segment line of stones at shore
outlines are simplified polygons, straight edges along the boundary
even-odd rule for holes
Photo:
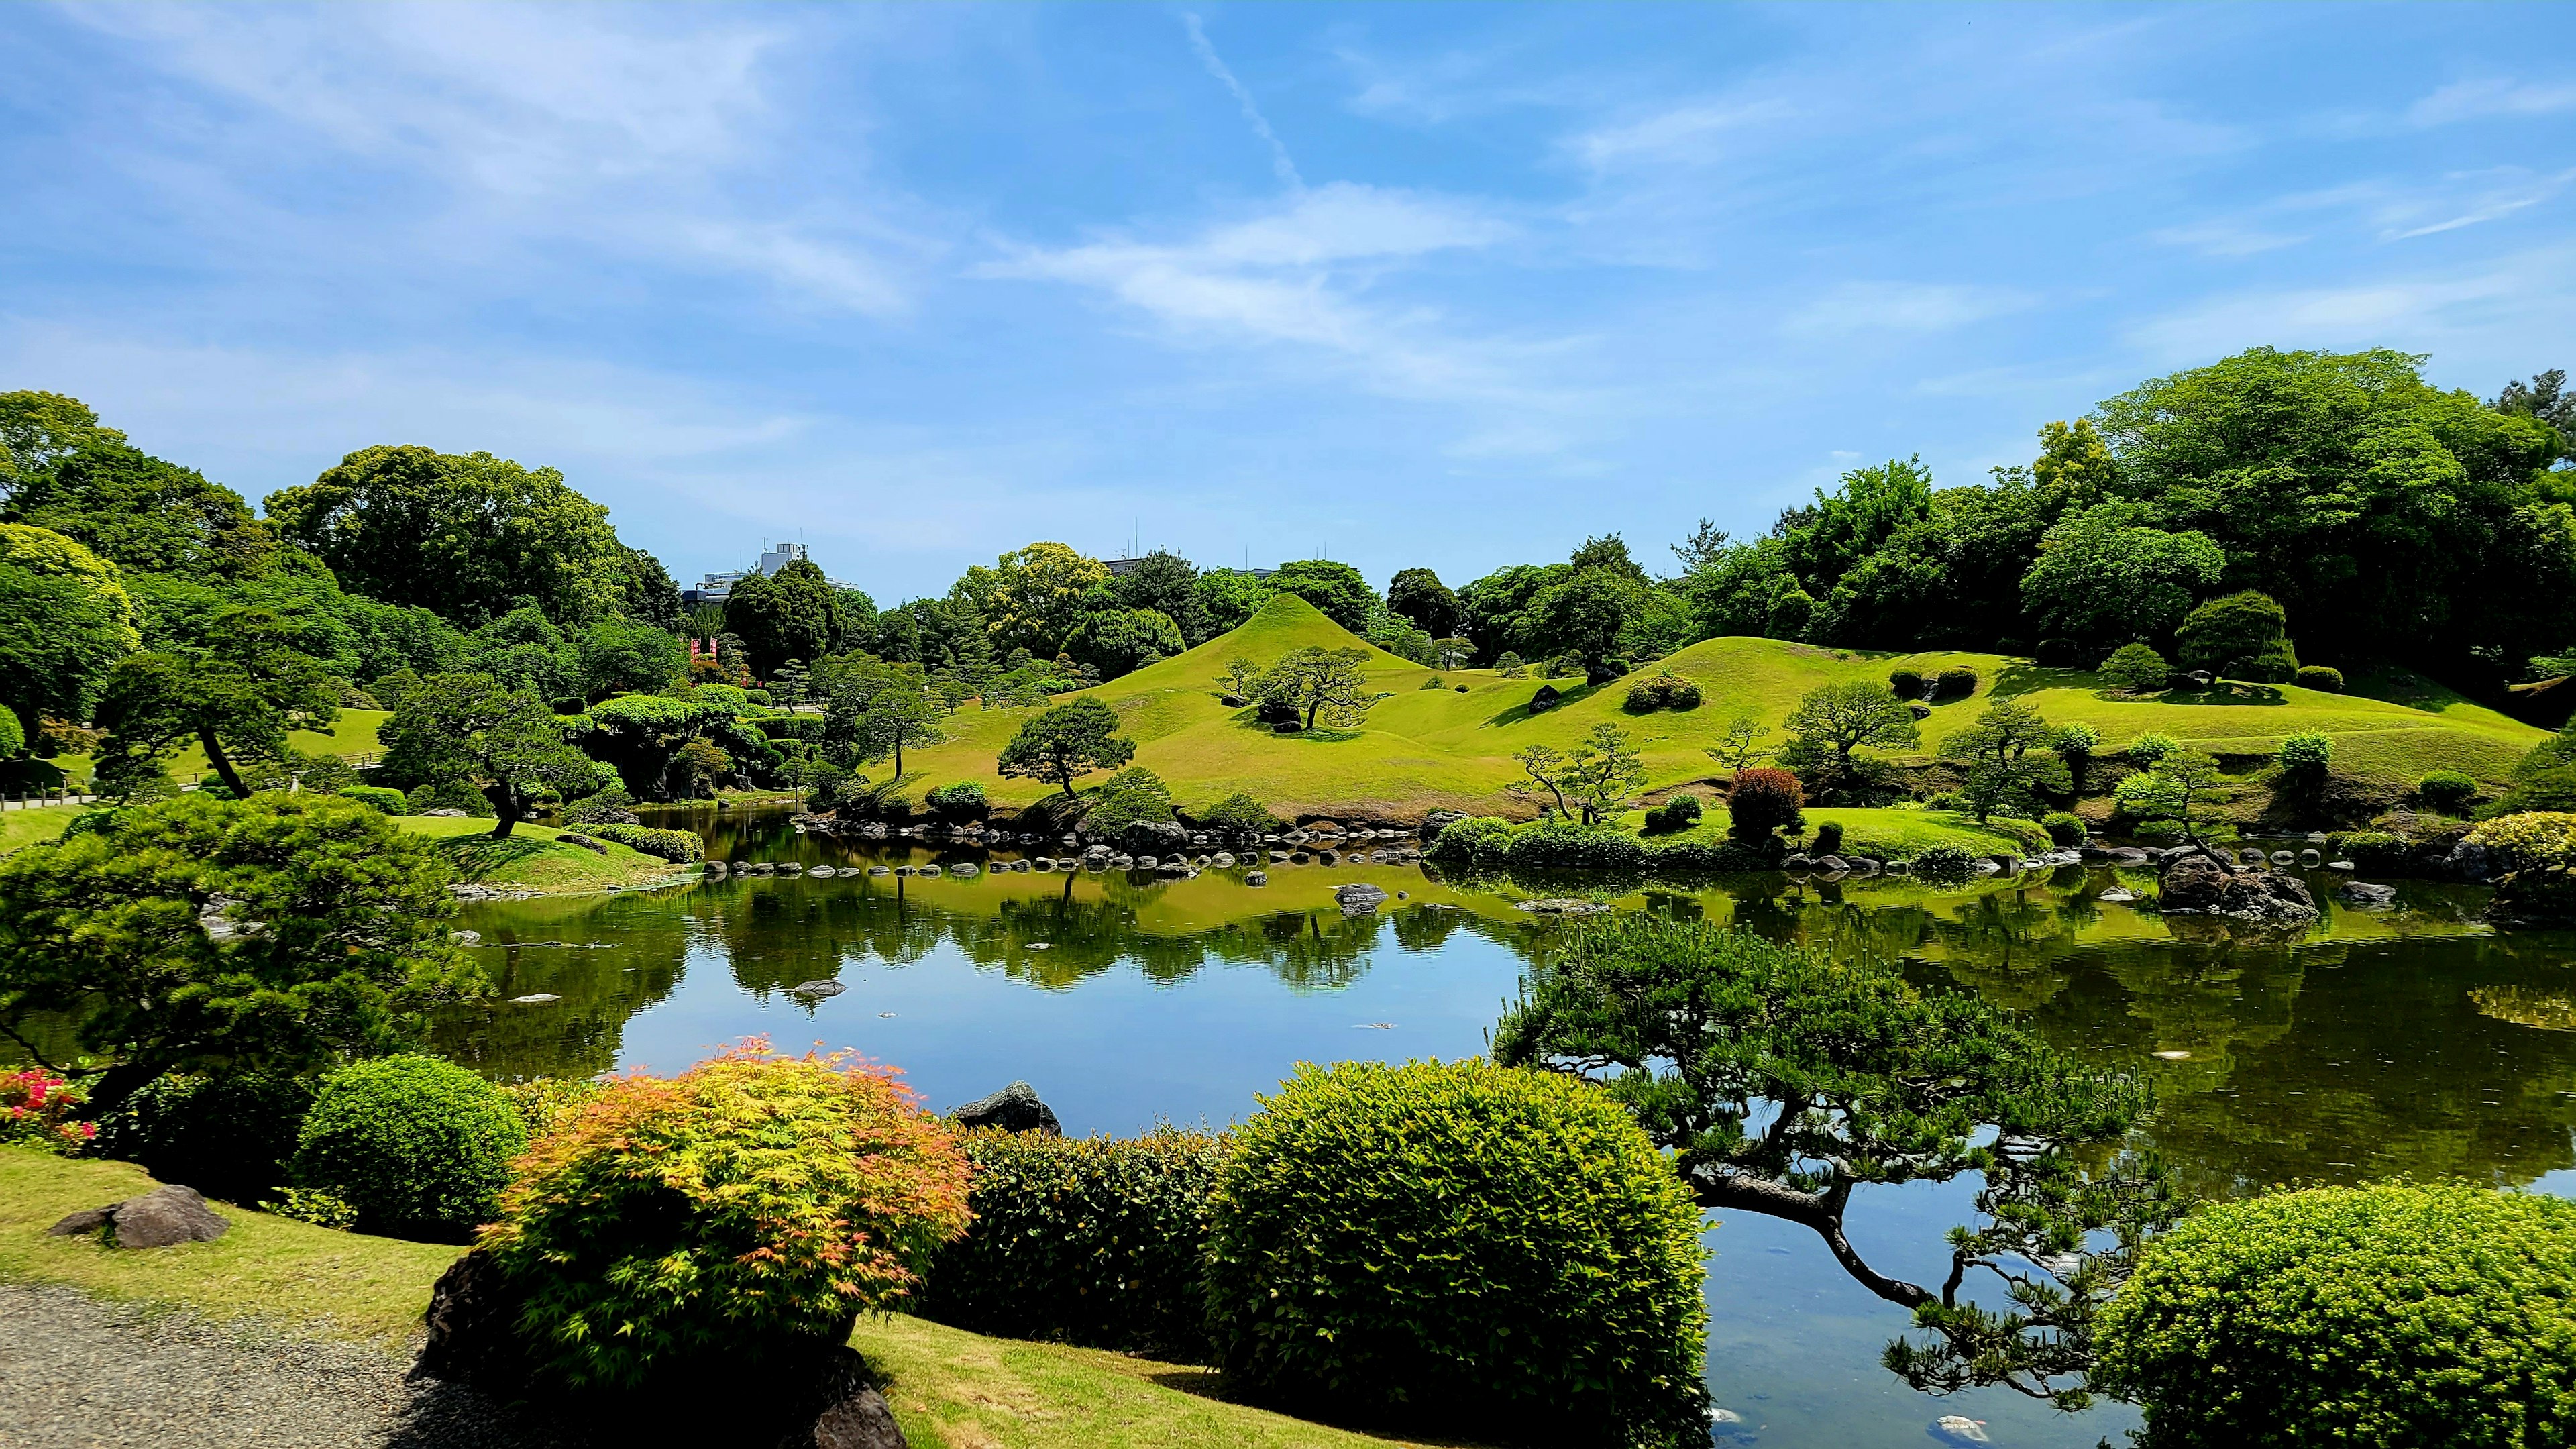
[[[861,875],[971,878],[981,873],[1140,870],[1187,878],[1209,869],[1251,868],[1243,880],[1254,887],[1267,883],[1263,864],[1319,864],[1326,866],[1418,863],[1422,858],[1421,835],[1436,834],[1436,825],[1419,832],[1387,828],[1296,829],[1254,836],[1192,831],[1175,824],[1140,826],[1114,844],[1106,839],[976,830],[938,832],[942,842],[988,846],[1043,846],[1053,843],[1076,853],[991,862],[859,867],[804,866],[791,862],[705,863],[708,876]],[[889,831],[880,826],[863,839],[918,835],[918,827]]]

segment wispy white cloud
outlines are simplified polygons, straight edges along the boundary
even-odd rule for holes
[[[2552,199],[2576,179],[2576,168],[2535,178],[2515,167],[2466,179],[2501,182],[2475,187],[2459,199],[2426,197],[2388,210],[2392,222],[2382,233],[2384,240],[2403,240],[2452,231],[2507,217]],[[2408,226],[2395,218],[2430,211],[2437,219]]]
[[[2576,80],[2532,83],[2494,77],[2464,79],[2443,86],[2417,100],[2406,112],[2408,121],[2417,126],[2429,127],[2492,117],[2529,117],[2576,110]]]
[[[2482,268],[2323,287],[2245,291],[2200,302],[2136,324],[2126,332],[2129,342],[2163,362],[2207,360],[2259,343],[2287,347],[2391,346],[2410,351],[2436,351],[2457,341],[2484,349],[2498,335],[2532,339],[2576,321],[2576,251],[2557,248],[2524,253]]]
[[[1220,57],[1206,35],[1203,23],[1196,13],[1185,13],[1183,17],[1193,50],[1206,70],[1229,90],[1257,135],[1270,149],[1274,171],[1281,183],[1293,190],[1302,190],[1304,184],[1287,149],[1277,136],[1249,91]]]
[[[1948,331],[2036,305],[2037,296],[2017,289],[1983,285],[1846,282],[1790,315],[1781,329],[1790,336],[1835,339],[1873,332],[1932,333]]]

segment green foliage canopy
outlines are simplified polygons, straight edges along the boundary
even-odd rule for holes
[[[494,838],[506,838],[534,806],[534,796],[542,790],[564,799],[586,796],[603,783],[601,767],[564,738],[565,723],[535,694],[509,689],[485,674],[431,675],[387,701],[393,714],[378,731],[388,750],[382,768],[389,778],[430,781],[468,780],[479,788],[495,809]]]
[[[1022,725],[997,758],[997,772],[1005,777],[1036,779],[1059,785],[1067,797],[1073,797],[1072,782],[1087,773],[1120,767],[1134,757],[1134,741],[1116,735],[1118,720],[1114,711],[1094,697],[1084,696],[1047,711]]]

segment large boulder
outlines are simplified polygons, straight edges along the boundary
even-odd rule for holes
[[[2350,881],[2343,884],[2337,894],[2344,905],[2362,908],[2376,908],[2394,906],[2396,893],[2394,886],[2356,881]]]
[[[2159,907],[2166,915],[2212,915],[2267,926],[2305,925],[2318,919],[2318,910],[2304,883],[2293,876],[2265,869],[2237,869],[2210,854],[2192,853],[2168,862],[2159,891]]]
[[[194,1189],[179,1185],[165,1185],[115,1204],[70,1214],[48,1229],[50,1235],[66,1236],[105,1230],[109,1242],[119,1249],[146,1249],[220,1238],[229,1230],[229,1221],[213,1212]]]
[[[990,1127],[1012,1132],[1037,1131],[1052,1136],[1061,1135],[1060,1125],[1055,1115],[1027,1081],[1014,1081],[1000,1091],[959,1108],[951,1116],[963,1128]]]
[[[1162,857],[1185,852],[1189,845],[1189,831],[1178,823],[1167,821],[1136,821],[1127,826],[1120,836],[1118,844],[1125,853],[1141,857],[1148,855]]]
[[[1449,826],[1469,817],[1464,812],[1445,809],[1436,809],[1427,814],[1420,829],[1420,837],[1426,841],[1433,841]]]
[[[1384,889],[1374,884],[1359,882],[1338,886],[1335,892],[1337,902],[1346,915],[1366,915],[1375,912],[1389,895]]]
[[[1528,708],[1533,713],[1545,712],[1555,708],[1562,702],[1562,694],[1551,684],[1541,684],[1529,702]]]

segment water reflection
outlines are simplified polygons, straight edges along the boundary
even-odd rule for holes
[[[1263,889],[1223,872],[1175,882],[1118,873],[987,872],[971,877],[742,878],[654,894],[480,905],[467,913],[506,996],[554,994],[560,1001],[463,1011],[441,1025],[441,1048],[496,1075],[589,1074],[639,1062],[670,1070],[747,1031],[851,1046],[900,1065],[936,1106],[963,1101],[1019,1076],[1036,1082],[1072,1131],[1132,1132],[1156,1121],[1237,1121],[1299,1061],[1474,1054],[1529,963],[1551,950],[1559,928],[1517,903],[1565,887],[1436,881],[1414,867],[1277,867]],[[2344,910],[2319,878],[2324,920],[2287,938],[2154,914],[2152,874],[2075,869],[1945,893],[1905,880],[1804,884],[1777,876],[1634,888],[1610,906],[1730,924],[1777,939],[1896,958],[1923,989],[1971,991],[2014,1012],[2066,1051],[2153,1077],[2163,1105],[2148,1133],[2195,1193],[2224,1196],[2286,1182],[2345,1182],[2402,1172],[2525,1185],[2576,1165],[2576,937],[2488,933],[2475,890],[2406,885],[2397,911]],[[1911,1394],[1876,1365],[1905,1316],[1861,1294],[1801,1229],[1729,1214],[1713,1235],[1711,1390],[1765,1446],[1916,1442],[1942,1412],[1984,1419],[1996,1444],[2089,1446],[2132,1422],[2117,1409],[2066,1419],[2001,1392],[1936,1401]],[[1851,1215],[1854,1241],[1888,1271],[1938,1274],[1946,1228],[1966,1220],[1970,1183],[1861,1193]],[[781,817],[704,816],[718,858],[887,867],[959,857],[798,837]],[[1345,914],[1332,889],[1362,879],[1389,892],[1380,911]],[[818,978],[851,988],[821,1002],[788,991]]]

